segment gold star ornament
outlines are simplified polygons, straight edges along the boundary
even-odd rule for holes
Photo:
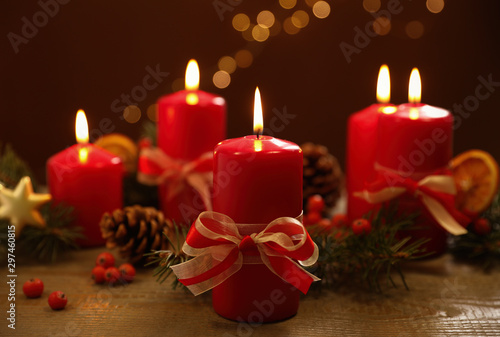
[[[19,182],[14,190],[7,188],[0,184],[0,218],[10,218],[11,224],[15,226],[16,237],[18,237],[26,224],[34,225],[40,228],[45,227],[45,222],[37,208],[51,199],[51,194],[38,194],[34,193],[31,181],[29,177],[25,175]]]

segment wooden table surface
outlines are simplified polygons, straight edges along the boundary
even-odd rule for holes
[[[414,262],[404,269],[411,290],[407,292],[400,283],[397,289],[387,288],[385,294],[376,294],[350,288],[311,292],[302,299],[298,314],[287,321],[253,327],[227,320],[215,314],[211,306],[211,295],[207,294],[196,297],[181,290],[172,291],[168,281],[162,285],[157,284],[150,269],[141,269],[133,283],[125,286],[110,287],[106,285],[94,285],[89,276],[96,256],[103,249],[88,249],[69,254],[64,260],[52,265],[47,265],[18,261],[16,267],[17,280],[16,289],[16,330],[8,329],[7,312],[9,308],[7,268],[2,266],[2,280],[0,284],[0,309],[3,317],[0,321],[0,336],[219,336],[441,336],[500,336],[500,270],[485,274],[479,266],[457,262],[448,255],[433,260]],[[41,278],[46,286],[40,299],[27,299],[22,292],[22,284],[31,277]],[[63,290],[69,298],[67,307],[61,311],[52,311],[47,304],[48,295],[55,290]]]

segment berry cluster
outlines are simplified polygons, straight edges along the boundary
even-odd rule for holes
[[[117,269],[115,266],[115,258],[110,252],[104,252],[99,254],[96,260],[96,266],[92,270],[92,277],[96,284],[101,284],[105,282],[111,285],[113,285],[120,281],[124,283],[128,283],[132,282],[135,276],[136,272],[135,268],[131,264],[127,263],[120,265]]]
[[[36,278],[32,278],[24,283],[23,288],[23,293],[29,298],[36,298],[41,297],[44,289],[44,284],[40,279]],[[60,310],[66,307],[67,302],[67,298],[65,294],[61,291],[54,291],[49,295],[48,299],[48,303],[50,307],[54,310]]]
[[[304,217],[304,225],[309,226],[316,225],[321,232],[330,233],[336,230],[335,239],[341,239],[349,234],[347,231],[351,230],[354,235],[365,235],[370,233],[372,229],[372,226],[370,221],[366,219],[357,219],[350,223],[349,222],[347,216],[344,214],[337,214],[330,218],[322,216],[325,209],[325,203],[321,195],[314,195],[308,198],[306,208],[307,213]]]

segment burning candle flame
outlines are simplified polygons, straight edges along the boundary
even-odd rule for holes
[[[188,63],[186,70],[185,77],[185,89],[188,90],[197,90],[199,86],[199,81],[200,77],[199,68],[197,63],[195,59],[191,59]]]
[[[263,130],[263,115],[261,97],[260,92],[258,87],[256,87],[254,99],[254,113],[253,126],[254,134],[257,135],[257,139],[262,134]]]
[[[421,103],[420,102],[421,98],[421,93],[422,89],[421,84],[421,80],[419,72],[417,68],[413,68],[410,76],[409,85],[408,98],[410,103],[415,104]]]
[[[185,89],[189,91],[195,91],[198,89],[200,76],[199,69],[197,62],[192,58],[188,63],[186,70],[185,79]],[[198,94],[195,92],[189,92],[186,96],[186,103],[190,105],[194,105],[198,104],[199,100]]]
[[[387,65],[386,66],[385,64],[380,67],[377,84],[377,101],[382,104],[386,104],[390,102],[390,93],[391,89],[389,69]]]
[[[77,113],[75,127],[76,139],[78,143],[83,145],[79,150],[79,158],[81,163],[86,163],[88,156],[88,149],[85,145],[89,142],[89,136],[88,125],[85,113],[81,108]]]
[[[75,126],[76,138],[77,142],[80,144],[84,144],[88,143],[89,139],[88,125],[85,113],[84,111],[80,109],[77,113]]]

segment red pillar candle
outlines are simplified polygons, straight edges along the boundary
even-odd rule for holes
[[[294,143],[267,136],[247,136],[241,138],[226,140],[218,144],[215,149],[214,166],[214,211],[227,215],[239,224],[262,224],[257,231],[262,230],[271,221],[280,217],[298,217],[302,212],[302,150]],[[238,272],[213,289],[213,307],[217,313],[228,319],[258,323],[281,320],[295,315],[298,309],[299,299],[299,291],[274,274],[263,264],[244,264]],[[238,225],[241,236],[256,232],[255,226]],[[254,128],[262,130],[262,123],[255,121]],[[256,91],[256,105],[261,103]],[[244,254],[259,254],[255,251]]]
[[[158,146],[170,157],[185,163],[195,160],[206,152],[212,152],[216,144],[226,138],[226,104],[224,98],[199,90],[198,91],[199,71],[195,60],[190,60],[186,72],[186,89],[175,93],[161,97],[158,101]],[[168,191],[168,184],[160,185],[160,198],[161,208],[169,218],[189,225],[205,207],[195,191],[191,188],[187,188],[181,193],[170,199],[166,198]]]
[[[383,65],[380,69],[377,84],[377,96],[378,104],[374,104],[350,116],[348,122],[347,139],[346,180],[348,217],[351,221],[361,217],[366,213],[374,208],[375,206],[358,197],[353,194],[362,190],[366,187],[365,184],[369,183],[376,179],[375,163],[377,150],[377,131],[379,115],[384,111],[395,111],[394,105],[389,104],[390,98],[390,81],[389,70],[387,66]]]
[[[394,113],[381,113],[379,121],[378,136],[377,169],[383,178],[386,171],[397,173],[403,178],[408,178],[417,181],[431,174],[443,174],[452,156],[453,133],[452,135],[453,118],[449,111],[420,103],[421,84],[418,70],[414,69],[410,80],[409,99],[411,103],[400,105]],[[422,204],[412,196],[405,194],[399,198],[399,211],[409,214],[417,212],[422,213],[416,220],[416,226],[422,229],[408,231],[403,235],[411,235],[413,239],[424,238],[431,238],[430,242],[425,246],[428,252],[434,252],[437,256],[446,250],[446,233]]]
[[[63,203],[74,208],[75,225],[82,227],[85,238],[78,241],[81,246],[86,247],[102,245],[106,242],[101,235],[99,224],[102,214],[121,208],[123,203],[122,180],[124,169],[120,158],[106,151],[88,143],[88,129],[85,115],[81,109],[77,115],[76,127],[78,144],[72,146],[52,156],[47,163],[47,176],[48,184],[54,203]]]

